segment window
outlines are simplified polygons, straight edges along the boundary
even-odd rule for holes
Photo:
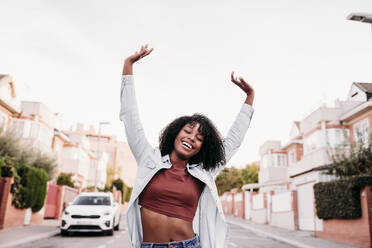
[[[262,168],[275,167],[285,167],[286,165],[286,155],[284,154],[272,153],[274,154],[267,154],[263,156],[262,163]]]
[[[111,205],[111,201],[109,197],[103,196],[79,196],[73,203],[73,205],[102,205],[109,206]]]
[[[276,158],[275,161],[274,166],[277,167],[285,167],[286,163],[285,165],[285,155],[283,154],[274,154],[275,158]]]
[[[368,119],[365,119],[361,121],[354,125],[354,138],[355,142],[364,144],[368,143],[369,137],[369,123]]]
[[[327,142],[328,146],[333,147],[347,146],[349,142],[349,130],[345,129],[338,128],[334,128],[332,129],[328,129],[326,130]]]

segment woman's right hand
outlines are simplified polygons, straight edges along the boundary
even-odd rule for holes
[[[137,51],[132,55],[125,59],[125,61],[123,71],[123,75],[129,75],[133,74],[133,72],[132,65],[139,60],[148,55],[154,50],[153,48],[149,49],[148,50],[148,45],[144,45],[146,46],[141,46],[141,47],[140,51]]]
[[[136,51],[133,55],[130,56],[125,60],[133,64],[134,63],[146,56],[150,54],[154,49],[153,48],[149,49],[147,43],[145,46],[141,46],[141,47],[140,51]]]

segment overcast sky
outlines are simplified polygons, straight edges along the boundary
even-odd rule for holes
[[[352,82],[372,82],[371,60],[372,56],[372,36],[370,24],[345,20],[350,12],[372,12],[372,0],[236,0],[140,1],[50,0],[46,1],[26,0],[1,0],[0,5],[0,74],[9,74],[14,78],[17,97],[21,100],[41,101],[52,111],[61,113],[67,128],[77,122],[96,125],[100,121],[110,121],[110,125],[104,127],[104,133],[117,135],[121,139],[125,139],[123,124],[119,120],[119,100],[122,66],[124,58],[146,43],[155,48],[153,53],[135,66],[134,70],[140,114],[147,137],[153,145],[157,145],[159,132],[167,124],[178,116],[200,112],[211,118],[224,136],[245,99],[244,93],[228,79],[232,70],[252,84],[256,92],[255,111],[250,128],[242,146],[229,165],[238,166],[259,160],[259,146],[267,140],[280,140],[286,144],[293,121],[300,121],[324,102],[331,106],[336,98],[345,99]]]

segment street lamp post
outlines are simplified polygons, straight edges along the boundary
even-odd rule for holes
[[[359,12],[360,13],[354,12],[356,13],[352,13],[347,16],[347,20],[358,21],[358,22],[367,23],[371,24],[371,34],[372,32],[372,14],[367,13],[363,13]]]
[[[100,144],[101,130],[101,126],[103,125],[107,125],[111,123],[107,122],[99,122],[99,129],[97,143],[97,161],[95,171],[95,176],[94,191],[97,192],[97,185],[98,169],[99,163],[101,158],[100,149]]]

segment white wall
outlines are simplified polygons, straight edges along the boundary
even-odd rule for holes
[[[272,198],[272,212],[278,212],[291,211],[292,209],[292,194],[289,190],[289,192],[285,192],[273,195]]]
[[[264,194],[255,194],[257,195],[253,195],[252,202],[253,200],[253,209],[255,210],[259,209],[263,209],[264,207]]]

